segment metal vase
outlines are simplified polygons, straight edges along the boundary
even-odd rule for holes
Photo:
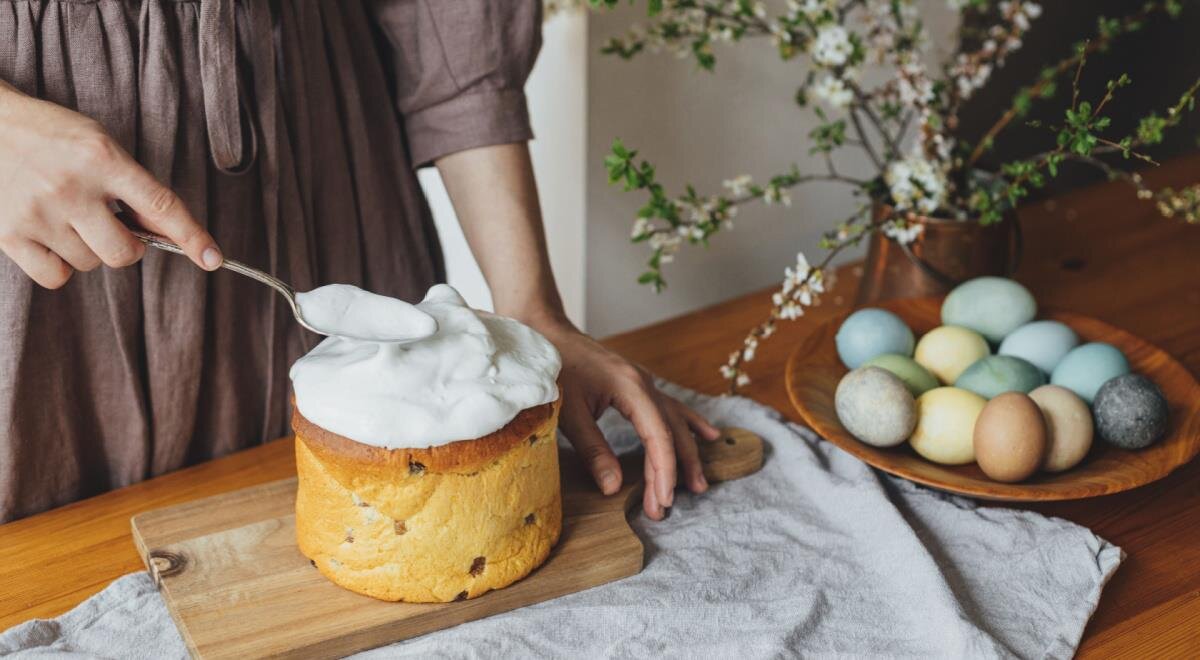
[[[1001,222],[985,226],[975,222],[932,217],[920,217],[915,221],[924,226],[920,236],[909,245],[903,245],[879,232],[874,233],[870,238],[863,274],[856,300],[859,306],[887,299],[944,295],[961,282],[984,275],[1010,276],[1015,272],[1021,257],[1022,241],[1019,220],[1014,212],[1006,214]],[[891,214],[891,207],[877,204],[874,210],[876,220]]]

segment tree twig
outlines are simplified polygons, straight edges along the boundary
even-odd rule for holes
[[[1030,98],[1036,97],[1050,82],[1075,66],[1078,61],[1106,46],[1112,41],[1113,37],[1103,34],[1088,43],[1080,52],[1060,60],[1052,69],[1052,75],[1042,77],[1034,84],[1027,89]],[[969,170],[982,156],[996,136],[1016,118],[1019,113],[1018,106],[1014,102],[985,133],[973,149],[965,164],[965,168]],[[1152,13],[1165,8],[1165,3],[1157,2],[1148,2],[1140,11],[1122,20],[1120,34],[1126,33],[1131,26],[1144,20]]]

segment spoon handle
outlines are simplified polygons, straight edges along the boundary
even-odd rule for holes
[[[304,319],[297,303],[294,290],[290,285],[267,273],[232,259],[224,259],[221,267],[255,280],[270,287],[282,295],[288,303],[296,319],[302,326],[311,331],[316,332]],[[184,255],[185,253],[177,244],[163,237],[139,230],[130,228],[131,233],[146,245],[177,254]]]

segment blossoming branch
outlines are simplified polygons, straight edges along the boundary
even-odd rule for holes
[[[601,51],[628,59],[647,51],[667,51],[694,60],[703,71],[717,66],[716,45],[763,37],[784,60],[797,60],[807,67],[794,99],[800,107],[811,109],[818,121],[808,135],[808,153],[819,156],[823,170],[804,173],[795,165],[760,182],[744,174],[728,178],[721,193],[702,194],[689,185],[683,194],[668,194],[656,178],[654,166],[616,139],[605,162],[611,182],[649,194],[634,222],[631,240],[648,243],[651,255],[639,281],[660,291],[667,285],[662,271],[684,244],[707,245],[712,235],[731,229],[739,207],[750,202],[789,205],[793,188],[814,182],[842,185],[862,201],[857,212],[825,233],[821,245],[828,252],[814,268],[802,253],[788,269],[767,318],[753,329],[721,370],[733,389],[749,381],[743,365],[752,359],[759,342],[772,334],[778,321],[800,317],[828,285],[829,265],[836,254],[876,231],[905,245],[919,239],[922,217],[936,216],[988,224],[997,222],[1069,161],[1089,165],[1132,184],[1140,198],[1154,200],[1162,215],[1200,222],[1200,188],[1150,190],[1138,174],[1126,172],[1103,159],[1108,155],[1154,162],[1139,150],[1162,142],[1165,131],[1178,124],[1183,113],[1192,109],[1200,81],[1183,91],[1176,105],[1143,118],[1131,136],[1106,136],[1110,121],[1101,113],[1117,92],[1131,82],[1126,75],[1109,82],[1104,97],[1093,103],[1079,98],[1079,80],[1088,56],[1158,16],[1177,17],[1183,6],[1176,0],[1150,0],[1126,17],[1100,19],[1094,37],[1074,45],[1069,55],[1043,69],[1034,82],[1022,88],[980,141],[969,144],[956,137],[961,107],[1017,49],[1042,12],[1040,4],[1026,0],[950,0],[951,7],[989,27],[960,40],[960,47],[945,64],[928,63],[929,38],[912,0],[788,0],[781,13],[756,0],[648,0],[649,21],[606,43]],[[979,171],[978,162],[1005,128],[1028,113],[1034,103],[1055,97],[1061,79],[1071,76],[1072,99],[1060,125],[1044,126],[1052,146],[1044,152],[1004,164],[995,172]],[[837,170],[834,156],[845,149],[859,149],[871,162],[875,174],[861,179]],[[868,87],[862,73],[868,66],[888,72],[881,83]],[[620,0],[590,0],[593,5],[615,5]],[[876,205],[888,212],[873,215]]]

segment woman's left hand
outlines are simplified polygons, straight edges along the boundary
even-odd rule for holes
[[[672,504],[679,460],[684,483],[695,493],[707,490],[693,431],[702,438],[713,441],[720,433],[697,413],[656,389],[650,373],[608,350],[574,327],[567,318],[552,274],[527,144],[521,142],[466,149],[441,157],[436,162],[465,235],[487,281],[497,313],[519,319],[541,332],[556,345],[564,360],[560,381],[564,393],[559,425],[585,461],[602,492],[613,495],[623,482],[620,465],[595,421],[610,405],[630,420],[646,447],[644,508],[648,516],[658,521]]]
[[[613,495],[619,489],[623,478],[619,462],[595,421],[611,405],[631,422],[645,446],[645,488],[642,507],[651,519],[660,520],[673,502],[673,494],[677,481],[683,481],[692,492],[700,493],[708,489],[697,450],[697,435],[704,441],[716,440],[720,432],[697,412],[657,389],[649,372],[607,349],[569,324],[561,321],[537,329],[554,343],[562,355],[563,365],[560,382],[564,393],[559,425],[587,465],[602,492]]]

